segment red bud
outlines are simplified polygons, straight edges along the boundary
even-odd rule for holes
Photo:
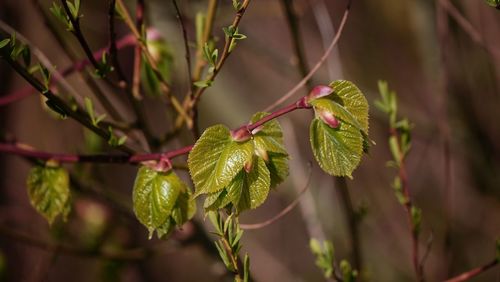
[[[319,110],[318,113],[321,120],[329,126],[334,129],[338,128],[340,125],[340,121],[331,113],[327,111],[323,110]]]
[[[311,91],[308,96],[308,100],[312,100],[324,97],[330,95],[333,91],[332,87],[321,85],[317,86],[315,86]]]

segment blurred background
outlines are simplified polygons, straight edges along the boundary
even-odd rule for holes
[[[416,0],[400,1],[354,1],[339,43],[312,81],[312,85],[327,84],[336,79],[351,80],[363,91],[371,106],[378,97],[377,80],[386,80],[399,97],[399,114],[413,123],[412,149],[406,163],[413,203],[422,209],[421,255],[427,253],[423,270],[428,281],[443,280],[491,261],[495,255],[495,241],[500,235],[500,80],[500,12],[483,1]],[[205,221],[200,208],[196,219],[166,241],[147,239],[147,230],[134,218],[131,207],[131,194],[136,167],[128,165],[73,165],[67,167],[80,178],[80,187],[73,187],[73,207],[67,223],[57,222],[51,227],[31,206],[27,196],[25,179],[32,164],[18,157],[0,154],[0,281],[231,281],[211,242],[214,238],[206,233],[213,228]],[[411,258],[411,238],[404,208],[398,203],[391,186],[396,170],[385,165],[391,158],[387,142],[389,133],[387,117],[372,106],[370,110],[370,136],[376,143],[347,183],[348,190],[335,186],[333,178],[322,172],[314,161],[308,139],[310,111],[297,111],[280,118],[290,156],[290,176],[269,197],[262,207],[242,214],[241,223],[257,223],[271,218],[295,199],[310,177],[311,181],[297,208],[282,219],[262,229],[245,231],[242,250],[250,254],[252,276],[257,281],[325,281],[308,246],[310,237],[332,240],[338,260],[344,259],[361,268],[363,281],[415,281]],[[295,85],[303,77],[295,48],[285,5],[290,5],[298,31],[306,68],[311,68],[319,59],[334,36],[346,6],[346,1],[316,0],[253,0],[239,28],[248,38],[240,42],[214,83],[202,97],[199,110],[200,130],[220,122],[233,129],[249,120],[253,113],[263,110]],[[96,141],[74,121],[57,119],[44,108],[39,95],[34,94],[14,103],[0,106],[0,132],[3,139],[15,140],[49,152],[90,152]],[[76,60],[65,49],[82,59],[84,55],[76,41],[48,12],[51,0],[1,0],[0,19],[14,28],[49,58],[60,71]],[[147,23],[158,30],[166,42],[170,77],[175,95],[182,97],[188,88],[182,34],[171,1],[146,0]],[[108,1],[82,0],[82,28],[93,50],[108,46]],[[153,97],[145,97],[147,119],[154,133],[159,136],[169,129],[171,116]],[[178,3],[183,14],[189,39],[195,42],[195,13],[206,11],[208,1],[182,0]],[[23,89],[27,84],[1,60],[0,65],[0,98]],[[214,30],[220,50],[224,40],[222,28],[232,22],[235,13],[230,0],[220,0]],[[67,79],[79,95],[92,97],[94,92],[80,75],[71,75]],[[161,149],[172,149],[195,142],[187,131]],[[500,268],[496,266],[471,281],[500,281]],[[125,48],[118,55],[128,74],[133,64],[133,49]],[[125,99],[118,97],[114,103],[123,114],[130,114]],[[117,23],[118,37],[129,33],[124,24]],[[360,220],[352,222],[353,214],[365,214]],[[304,89],[288,103],[308,92]],[[56,37],[51,26],[58,26]],[[106,112],[99,104],[97,112]],[[187,172],[179,171],[187,181]]]

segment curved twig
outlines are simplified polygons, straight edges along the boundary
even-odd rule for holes
[[[310,183],[312,172],[312,165],[309,161],[308,165],[309,167],[308,177],[306,183],[297,196],[294,201],[293,201],[279,213],[271,218],[265,221],[260,223],[250,224],[240,224],[241,229],[248,230],[254,230],[263,228],[272,224],[280,219],[286,215],[298,205],[302,195],[306,192],[310,185]]]
[[[342,33],[348,17],[351,5],[351,1],[349,1],[339,26],[338,31],[330,44],[328,48],[320,59],[316,64],[303,79],[290,90],[279,99],[272,104],[264,110],[266,112],[271,110],[283,103],[290,98],[299,90],[306,85],[309,80],[319,69],[326,60],[333,49],[338,42]]]

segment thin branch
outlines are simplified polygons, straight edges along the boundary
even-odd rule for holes
[[[56,95],[50,90],[45,89],[44,85],[41,83],[23,67],[17,62],[12,60],[8,54],[5,54],[2,58],[20,75],[28,82],[39,92],[55,105],[63,112],[68,116],[77,121],[81,124],[97,134],[106,140],[109,140],[111,136],[110,132],[98,126],[93,124],[89,117],[87,113],[80,109],[74,111],[66,102]],[[125,145],[117,147],[125,152],[130,153],[134,151]]]
[[[115,20],[116,0],[110,0],[108,12],[108,22],[110,42],[109,47],[109,54],[113,65],[118,77],[120,81],[119,86],[128,84],[126,76],[122,68],[118,58],[118,53],[116,33],[115,26]]]
[[[410,229],[411,234],[412,250],[412,261],[417,280],[418,281],[424,281],[423,272],[423,268],[420,263],[419,248],[419,233],[413,220],[412,212],[412,208],[414,207],[410,193],[409,186],[409,182],[405,164],[405,154],[403,153],[399,143],[398,144],[398,149],[400,152],[401,160],[399,160],[399,169],[398,174],[401,181],[401,187],[405,200],[404,205],[408,222]],[[390,129],[391,134],[396,140],[400,140],[398,132],[394,127]]]
[[[137,100],[143,99],[140,92],[141,80],[141,76],[142,54],[142,50],[140,44],[135,46],[134,53],[133,76],[132,91],[133,97]],[[141,0],[136,1],[136,18],[135,27],[140,30],[142,28],[144,20],[144,15],[145,3]]]
[[[359,218],[353,206],[349,189],[345,177],[335,177],[335,186],[339,192],[341,198],[341,202],[343,206],[345,216],[349,230],[349,233],[351,237],[351,248],[353,256],[354,267],[359,271],[362,271],[363,267],[361,251],[361,242],[359,234]]]
[[[188,124],[192,124],[191,118],[189,117],[177,98],[170,93],[170,87],[161,73],[155,60],[149,51],[146,43],[133,20],[132,19],[129,12],[124,4],[123,0],[117,0],[118,7],[121,11],[124,18],[125,23],[129,28],[132,32],[136,38],[138,43],[141,48],[143,54],[150,65],[155,75],[159,82],[161,91],[169,100],[172,104],[173,107],[183,119],[187,120]]]
[[[73,27],[72,32],[77,39],[88,59],[93,66],[96,70],[101,70],[101,64],[94,58],[93,53],[90,47],[81,30],[79,18],[80,17],[74,18],[69,8],[66,0],[60,0],[61,3],[65,11],[65,12]]]
[[[311,176],[312,174],[311,163],[309,163],[309,170],[307,179],[305,184],[296,197],[291,203],[276,215],[269,219],[265,221],[260,223],[250,224],[240,224],[241,229],[248,230],[254,230],[263,228],[272,224],[280,219],[286,215],[298,205],[300,201],[302,195],[306,192],[310,185]]]
[[[457,23],[462,29],[471,39],[472,41],[481,46],[491,55],[497,58],[500,58],[500,49],[491,46],[487,44],[487,43],[479,31],[467,20],[453,4],[450,0],[439,0],[438,2]]]
[[[213,72],[207,79],[208,80],[213,81],[216,77],[219,72],[227,59],[231,53],[230,50],[231,38],[227,38],[219,61],[216,66]],[[251,1],[252,0],[244,0],[240,8],[237,12],[235,17],[231,25],[236,29],[237,28]],[[192,98],[190,102],[189,109],[194,107],[201,96],[207,88],[198,88],[196,92],[194,93]]]
[[[499,264],[499,260],[498,259],[494,259],[494,260],[490,262],[483,266],[475,268],[467,272],[461,274],[455,277],[449,279],[444,282],[459,282],[466,281],[490,269],[494,267]]]
[[[127,250],[113,251],[97,250],[97,251],[78,248],[58,243],[46,242],[19,231],[15,230],[10,227],[0,225],[0,233],[3,235],[28,245],[50,252],[56,251],[66,255],[104,259],[117,260],[121,261],[140,260],[147,258],[153,253],[154,249],[143,248],[139,248]]]
[[[204,68],[206,64],[206,60],[204,59],[203,52],[203,47],[204,43],[208,42],[212,35],[213,26],[217,9],[218,4],[218,0],[209,0],[207,11],[206,20],[205,18],[204,28],[201,40],[197,42],[196,63],[192,77],[192,82],[197,81],[201,79],[201,75]],[[195,86],[193,84],[191,94],[194,93]],[[187,100],[183,101],[186,102]]]
[[[121,154],[99,154],[87,155],[69,154],[51,153],[33,150],[32,150],[30,146],[25,146],[17,144],[0,143],[0,153],[2,152],[22,156],[33,159],[46,160],[52,160],[64,163],[78,163],[83,162],[106,163],[125,163],[134,164],[149,161],[169,160],[176,157],[187,154],[191,151],[193,145],[186,146],[179,149],[161,153],[150,153],[129,155]],[[244,125],[236,130],[244,129],[249,134],[258,127],[271,120],[298,109],[307,109],[311,107],[305,105],[305,98],[301,98],[299,101],[284,108],[276,111],[256,122],[252,124]],[[98,126],[95,130],[102,130]],[[67,107],[63,102],[62,107]],[[88,118],[84,117],[86,123]],[[44,94],[51,93],[50,91]],[[58,97],[54,95],[58,100]]]
[[[302,38],[301,33],[299,28],[297,15],[293,5],[293,0],[281,0],[283,10],[284,9],[288,27],[290,31],[293,46],[295,55],[297,60],[298,69],[300,73],[301,77],[305,77],[309,73],[306,57],[304,51],[304,47],[302,43]],[[311,81],[309,79],[306,83],[309,89],[311,86]]]
[[[267,111],[266,112],[271,110],[283,103],[290,98],[299,90],[306,85],[310,78],[318,71],[321,66],[327,59],[329,55],[334,48],[340,38],[347,20],[350,11],[351,1],[349,1],[344,13],[337,32],[331,43],[328,48],[320,59],[316,64],[304,78],[290,90],[286,93],[279,99],[272,104],[263,111]]]
[[[179,8],[176,0],[172,0],[176,13],[177,18],[179,22],[180,28],[182,33],[185,52],[185,56],[187,68],[188,77],[189,85],[189,89],[191,89],[191,85],[193,82],[191,75],[192,71],[191,70],[191,58],[189,46],[189,41],[184,21],[182,14]]]
[[[59,79],[70,75],[75,72],[79,72],[83,70],[90,63],[88,59],[84,59],[74,63],[70,66],[65,68],[60,72],[54,71],[54,75],[51,80],[51,83],[56,83],[62,80]],[[31,86],[26,86],[10,94],[5,95],[0,97],[0,107],[17,101],[36,93]],[[116,41],[116,46],[118,50],[120,50],[130,46],[133,46],[137,43],[134,35],[130,34],[123,37]],[[151,29],[148,33],[148,37],[154,39],[159,38],[159,33],[155,29]],[[107,50],[107,46],[96,51],[93,55],[95,59],[102,57],[102,54]],[[48,66],[43,65],[50,70]]]

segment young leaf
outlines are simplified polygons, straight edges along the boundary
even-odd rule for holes
[[[0,49],[6,46],[10,43],[11,40],[8,38],[1,40],[0,43]]]
[[[267,168],[270,172],[271,182],[272,189],[285,180],[288,175],[288,154],[284,146],[282,129],[277,120],[273,120],[266,123],[253,131],[253,140],[255,148],[255,154],[262,158],[266,163]],[[254,123],[268,115],[268,113],[260,112],[254,115],[251,120],[251,123]]]
[[[65,217],[69,211],[69,201],[70,197],[69,180],[68,172],[63,167],[41,166],[36,166],[31,169],[27,178],[27,184],[30,201],[33,207],[46,218],[50,225],[52,224],[56,217],[61,214]]]
[[[248,209],[254,209],[261,205],[267,198],[269,191],[271,182],[270,178],[270,174],[264,161],[260,158],[255,157],[252,168],[248,174],[244,169],[234,178],[232,183],[228,187],[228,197],[230,198],[238,213]]]
[[[244,166],[252,158],[254,147],[252,142],[236,142],[232,140],[229,129],[221,125],[215,125],[205,130],[205,131],[195,144],[188,157],[188,162],[189,170],[195,186],[195,197],[201,194],[218,192],[228,185]]]
[[[360,131],[355,127],[347,123],[342,123],[339,128],[335,129],[332,128],[317,118],[312,121],[310,128],[310,140],[313,152],[316,159],[322,169],[331,175],[352,177],[351,175],[353,171],[359,164],[363,150],[363,137]]]
[[[164,230],[166,229],[164,225],[169,223],[167,221],[171,215],[180,193],[187,190],[187,187],[173,171],[163,172],[159,172],[143,165],[139,170],[137,174],[133,190],[133,205],[134,211],[139,221],[148,228],[150,239],[155,230],[160,228]],[[162,235],[160,230],[158,235]]]
[[[494,7],[497,9],[500,9],[500,0],[485,0],[485,1],[489,6]]]
[[[334,89],[333,93],[327,97],[345,108],[352,116],[356,118],[361,128],[364,132],[368,133],[368,116],[369,106],[367,101],[362,92],[351,82],[343,80],[337,80],[329,85]]]

